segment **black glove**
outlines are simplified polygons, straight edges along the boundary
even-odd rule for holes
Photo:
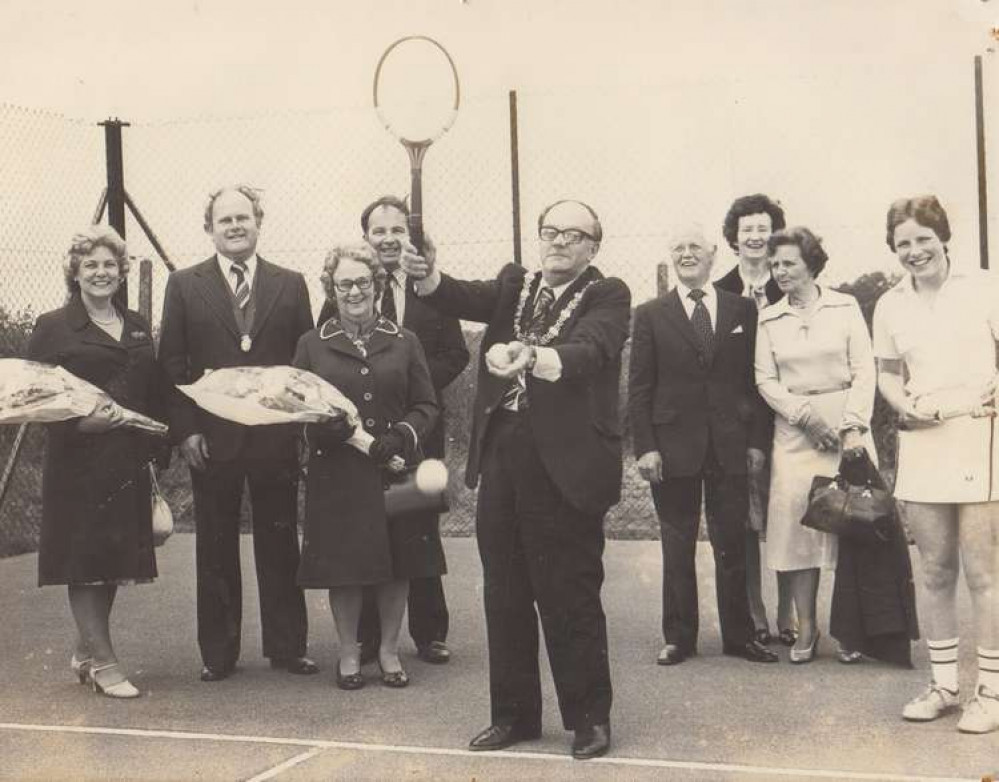
[[[346,416],[344,415],[316,425],[313,430],[316,436],[316,445],[322,449],[330,450],[336,448],[354,434],[356,427],[350,424]]]
[[[406,444],[404,435],[397,430],[393,429],[380,436],[375,438],[370,447],[369,454],[374,461],[379,464],[385,464],[394,456],[401,456],[405,453]]]

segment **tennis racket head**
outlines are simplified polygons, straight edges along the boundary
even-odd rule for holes
[[[378,117],[388,131],[406,146],[426,147],[441,137],[454,124],[460,103],[460,85],[457,70],[450,55],[439,42],[426,36],[418,35],[402,38],[392,43],[382,55],[376,68],[373,83],[373,102]]]

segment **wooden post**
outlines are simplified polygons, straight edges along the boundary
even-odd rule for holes
[[[138,313],[152,326],[152,260],[148,258],[142,258],[139,265]]]
[[[660,262],[657,266],[657,296],[663,296],[668,293],[671,288],[669,278],[669,266],[668,262]]]

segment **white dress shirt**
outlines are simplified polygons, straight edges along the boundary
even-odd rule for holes
[[[237,283],[236,277],[231,270],[235,264],[231,259],[227,258],[221,254],[217,254],[217,261],[223,277],[228,283],[231,290],[235,295]],[[257,262],[257,257],[255,253],[246,260],[244,277],[249,289],[253,291],[253,284]]]
[[[706,282],[702,289],[705,294],[702,300],[708,312],[713,332],[717,330],[717,297],[714,285]],[[691,318],[696,302],[689,295],[692,289],[678,281],[676,287],[677,292],[683,305],[688,318]]]

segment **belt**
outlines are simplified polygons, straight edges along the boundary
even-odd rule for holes
[[[845,381],[841,383],[822,388],[814,388],[810,389],[796,388],[792,387],[788,389],[790,393],[801,396],[812,396],[828,394],[850,389],[853,382]]]

